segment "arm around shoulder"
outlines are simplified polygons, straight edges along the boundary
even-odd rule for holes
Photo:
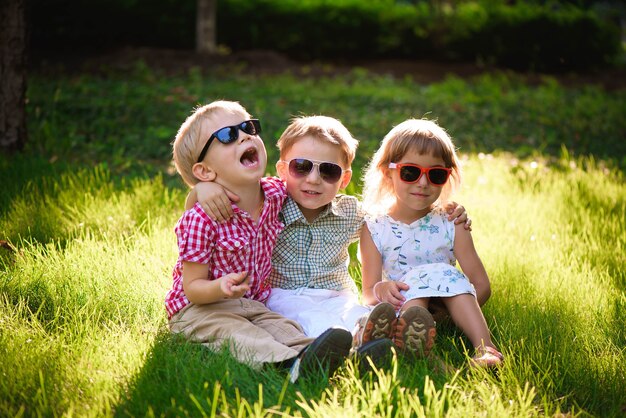
[[[490,298],[491,291],[489,278],[482,262],[476,251],[470,231],[466,229],[463,224],[457,224],[455,228],[454,253],[457,260],[463,272],[475,288],[478,302],[481,306]]]
[[[218,222],[222,222],[226,221],[232,217],[233,211],[231,201],[235,202],[239,201],[239,197],[219,184],[214,182],[198,182],[187,196],[185,208],[190,209],[198,202],[207,215]]]

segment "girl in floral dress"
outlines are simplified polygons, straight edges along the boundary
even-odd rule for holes
[[[453,143],[447,133],[435,123],[427,120],[409,119],[392,129],[386,136],[372,160],[364,177],[364,207],[372,213],[361,233],[360,248],[362,267],[362,289],[364,302],[371,304],[381,303],[390,304],[398,311],[398,318],[391,336],[402,351],[427,354],[432,346],[435,334],[435,323],[427,309],[431,298],[441,298],[452,319],[468,338],[475,349],[472,365],[492,367],[501,363],[504,358],[492,342],[489,330],[476,297],[475,285],[489,288],[489,278],[474,246],[470,231],[448,221],[442,206],[460,184],[461,172]],[[457,259],[463,273],[456,268]]]

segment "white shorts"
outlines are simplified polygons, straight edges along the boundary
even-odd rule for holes
[[[358,296],[350,290],[336,291],[335,290],[302,288],[293,290],[289,289],[272,288],[272,293],[266,304],[269,309],[297,322],[301,325],[306,335],[310,337],[316,337],[330,327],[337,326],[353,331],[357,320],[363,315],[369,313],[370,308],[359,304]]]

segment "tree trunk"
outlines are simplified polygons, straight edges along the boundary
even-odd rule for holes
[[[23,149],[27,139],[25,102],[26,96],[26,21],[25,14],[26,0],[0,0],[0,150],[6,153]]]
[[[215,53],[217,49],[216,44],[216,4],[217,0],[197,0],[196,36],[196,51],[199,53],[211,54]]]

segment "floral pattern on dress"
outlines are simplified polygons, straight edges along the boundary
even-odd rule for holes
[[[395,220],[387,215],[367,219],[367,224],[374,242],[382,257],[384,279],[389,280],[401,281],[409,284],[410,289],[401,293],[409,300],[414,298],[431,297],[448,297],[466,293],[475,294],[474,288],[465,275],[456,268],[456,260],[454,256],[454,223],[447,220],[447,214],[440,209],[435,209],[425,216],[408,225]]]

